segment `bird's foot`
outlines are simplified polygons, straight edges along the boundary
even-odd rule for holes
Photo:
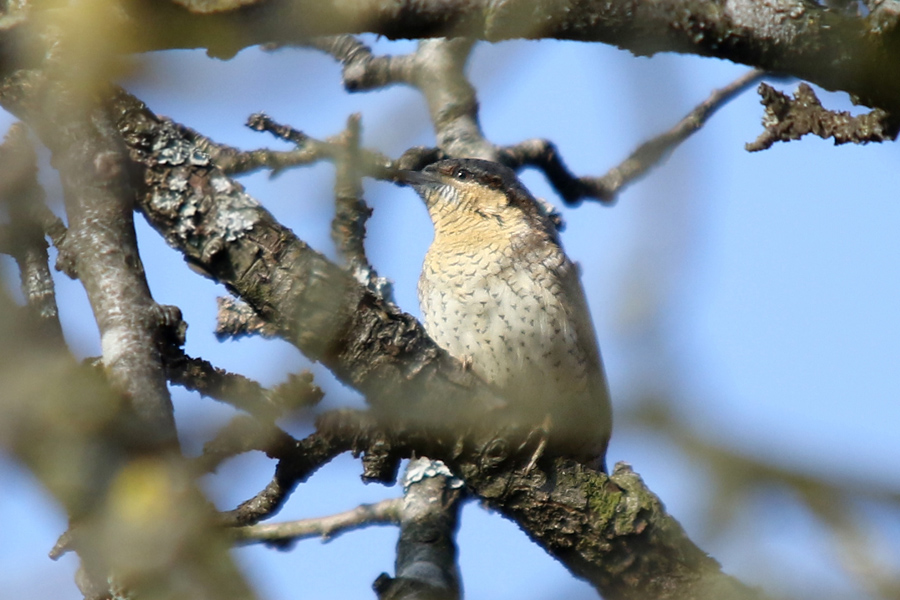
[[[552,427],[552,421],[550,415],[546,415],[540,426],[532,430],[521,447],[523,448],[529,445],[532,439],[537,438],[537,444],[524,471],[527,476],[534,468],[546,449],[549,439],[550,432]]]

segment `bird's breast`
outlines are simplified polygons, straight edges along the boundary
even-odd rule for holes
[[[446,252],[434,247],[428,252],[419,285],[419,296],[426,330],[436,343],[455,357],[468,363],[475,372],[519,402],[540,406],[563,395],[570,396],[585,393],[588,383],[589,357],[582,347],[585,341],[579,339],[575,319],[589,317],[576,314],[566,297],[560,282],[558,268],[571,265],[560,252],[554,257],[551,247],[543,256],[524,261],[503,252]]]

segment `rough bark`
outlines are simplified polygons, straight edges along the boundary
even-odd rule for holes
[[[0,62],[6,71],[41,59],[41,40],[48,25],[65,29],[72,22],[94,27],[96,35],[106,39],[109,51],[134,52],[176,48],[206,48],[213,56],[228,57],[249,46],[271,43],[280,44],[307,43],[312,36],[370,32],[393,38],[461,36],[494,41],[516,38],[550,38],[607,43],[645,56],[660,52],[677,52],[716,57],[807,80],[830,90],[844,90],[859,98],[862,103],[896,113],[900,107],[900,39],[894,2],[874,3],[871,12],[863,17],[800,0],[727,0],[719,2],[684,0],[586,2],[567,0],[360,0],[353,2],[310,0],[134,0],[108,3],[85,19],[81,5],[41,11],[41,20],[13,12],[0,25]],[[74,38],[83,32],[70,31]]]
[[[527,534],[579,576],[589,580],[606,598],[756,598],[757,593],[722,573],[718,564],[695,546],[658,500],[627,466],[620,465],[610,477],[565,460],[541,460],[535,470],[522,470],[530,456],[523,457],[517,439],[528,445],[527,435],[474,427],[474,423],[496,423],[502,409],[486,386],[435,346],[413,318],[384,303],[281,226],[234,181],[224,175],[182,130],[154,116],[139,102],[124,93],[114,98],[118,127],[137,162],[145,168],[144,189],[137,202],[144,215],[189,262],[242,297],[304,352],[322,362],[347,384],[363,392],[383,424],[403,435],[369,440],[363,428],[346,425],[319,427],[327,435],[345,438],[338,446],[397,458],[416,454],[444,460],[460,474],[474,493],[521,526]]]

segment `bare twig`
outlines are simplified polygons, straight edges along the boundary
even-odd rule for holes
[[[566,203],[575,204],[588,197],[606,204],[614,203],[617,193],[662,161],[666,155],[701,127],[715,111],[762,77],[763,71],[750,71],[722,89],[717,90],[668,131],[643,144],[620,164],[601,177],[577,177],[570,172],[553,144],[545,140],[528,140],[510,147],[498,148],[485,139],[478,123],[478,104],[475,91],[465,77],[464,68],[472,46],[471,40],[423,40],[413,54],[399,56],[373,56],[370,49],[350,35],[317,39],[312,45],[331,54],[342,62],[344,86],[351,91],[369,90],[398,83],[404,83],[420,89],[427,100],[439,147],[444,155],[480,157],[502,162],[516,169],[528,165],[540,168]]]
[[[709,117],[730,100],[760,79],[765,73],[755,70],[747,73],[723,88],[714,91],[710,96],[676,124],[673,128],[644,143],[621,163],[600,177],[577,177],[568,170],[554,145],[546,140],[529,140],[503,149],[503,161],[516,168],[526,164],[540,168],[566,203],[577,204],[583,199],[588,198],[597,200],[604,204],[612,204],[621,190],[644,175],[652,168],[660,164],[671,151],[705,124]]]
[[[438,146],[447,156],[466,156],[497,160],[498,149],[485,138],[478,121],[478,103],[475,91],[465,76],[464,69],[475,41],[469,38],[421,40],[415,52],[400,56],[373,56],[371,50],[353,37],[344,35],[317,39],[311,45],[332,55],[342,63],[344,87],[351,92],[375,89],[399,83],[403,83],[419,89],[426,99],[434,128]]]
[[[311,373],[290,374],[287,381],[270,390],[263,387],[257,382],[239,374],[229,372],[214,366],[205,360],[188,356],[179,349],[169,348],[165,355],[165,362],[167,377],[171,382],[246,411],[266,420],[272,420],[282,416],[286,411],[316,405],[322,398],[322,390],[314,384]]]
[[[261,451],[271,458],[279,459],[290,456],[298,445],[297,440],[270,422],[264,422],[246,415],[238,415],[216,433],[215,437],[204,445],[203,452],[196,462],[199,471],[205,473],[214,471],[223,461],[236,455],[252,451]]]
[[[172,122],[172,127],[193,143],[197,160],[204,160],[204,154],[223,171],[231,175],[241,175],[264,169],[270,169],[274,177],[286,168],[311,164],[323,160],[337,160],[343,149],[346,133],[323,140],[319,140],[289,126],[278,123],[263,113],[255,113],[248,118],[247,126],[257,131],[265,131],[296,146],[294,150],[282,151],[259,149],[246,151],[214,141],[210,138],[184,125]],[[367,175],[382,176],[390,167],[391,160],[379,153],[371,150],[361,150],[361,168]]]
[[[328,541],[344,533],[372,525],[399,524],[403,500],[398,497],[371,504],[364,504],[348,511],[323,517],[276,523],[260,524],[236,528],[231,531],[237,543],[242,544],[262,543],[274,545],[280,548],[286,548],[296,541],[309,538],[318,537]]]
[[[277,151],[266,149],[261,149],[246,151],[214,141],[208,137],[188,127],[173,122],[173,126],[182,131],[187,138],[192,139],[198,151],[205,152],[214,163],[225,172],[234,175],[246,174],[262,169],[271,169],[273,176],[288,167],[310,164],[332,156],[331,145],[308,137],[299,132],[291,140],[298,148],[288,151]],[[264,130],[257,125],[260,121],[268,118],[263,115],[253,115],[248,122],[248,126],[259,131]]]
[[[340,454],[356,447],[356,436],[338,437],[315,433],[300,441],[277,444],[277,455],[279,459],[273,478],[267,486],[253,497],[242,503],[235,509],[222,514],[222,523],[229,526],[241,526],[254,524],[277,512],[288,498],[296,486],[310,476],[319,468]],[[251,439],[251,444],[257,442],[269,443],[264,435],[259,439]]]
[[[332,222],[331,235],[342,257],[346,260],[348,268],[358,282],[365,286],[379,297],[393,303],[392,285],[386,278],[380,277],[368,260],[365,250],[366,223],[372,212],[363,198],[363,189],[361,179],[360,118],[357,113],[348,118],[343,150],[336,161],[335,196],[335,216]]]
[[[44,192],[37,180],[36,156],[23,124],[17,123],[10,128],[0,149],[0,204],[7,206],[10,221],[8,226],[2,228],[4,234],[0,243],[0,250],[13,256],[19,268],[21,285],[28,312],[44,333],[59,343],[63,343],[63,338],[45,238],[44,222],[49,211],[44,203]]]
[[[321,160],[338,161],[346,150],[349,130],[323,141],[313,138],[290,126],[278,123],[263,113],[255,113],[248,118],[247,126],[257,131],[266,131],[278,138],[297,145],[297,149],[290,152],[256,151],[259,157],[269,160],[270,164],[257,162],[252,156],[237,155],[244,165],[243,171],[264,167],[279,169],[284,167],[311,163]],[[359,149],[357,153],[357,168],[364,174],[376,177],[385,178],[391,167],[392,161],[380,153],[371,150]]]
[[[751,70],[724,87],[713,91],[707,99],[696,107],[670,130],[644,143],[619,165],[600,178],[597,183],[598,187],[607,190],[612,194],[616,194],[627,185],[641,177],[651,168],[659,163],[676,147],[704,125],[709,118],[721,107],[763,77],[765,72],[757,70]]]

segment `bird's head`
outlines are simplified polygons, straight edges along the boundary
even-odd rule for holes
[[[499,163],[476,159],[450,159],[434,163],[419,171],[401,171],[398,176],[399,182],[413,187],[424,200],[434,224],[437,235],[481,229],[493,229],[512,232],[518,230],[542,230],[555,236],[555,227],[544,207],[540,205],[519,180],[513,170]]]

